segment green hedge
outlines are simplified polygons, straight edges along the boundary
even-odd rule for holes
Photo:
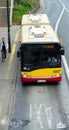
[[[16,20],[21,20],[23,14],[25,14],[32,10],[33,10],[38,7],[39,0],[14,0],[14,4],[13,13],[13,21]]]

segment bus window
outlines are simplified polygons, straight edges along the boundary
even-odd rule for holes
[[[31,61],[32,59],[32,63],[38,64],[39,62],[39,58],[40,52],[36,51],[37,52],[32,52],[31,56],[32,55],[31,59],[32,57]]]
[[[52,67],[56,66],[55,67],[61,66],[61,59],[60,55],[57,55],[53,56],[48,56],[47,61],[48,65],[52,65],[50,66]]]
[[[28,50],[26,52],[26,50],[22,53],[24,53],[23,60],[23,64],[24,68],[28,70],[32,70],[40,68],[45,68],[46,67],[47,68],[52,67],[53,69],[54,65],[56,67],[60,67],[61,65],[61,59],[60,55],[56,54],[58,55],[53,55],[52,56],[53,52],[50,54],[43,50],[30,50],[32,51]]]
[[[57,62],[57,58],[54,56],[49,56],[48,58],[48,62],[55,63]]]

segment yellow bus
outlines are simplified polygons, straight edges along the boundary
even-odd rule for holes
[[[25,14],[27,15],[23,15],[21,25],[21,43],[20,52],[18,52],[18,56],[20,53],[21,59],[21,81],[24,82],[54,82],[58,82],[62,80],[62,70],[61,55],[64,55],[64,50],[55,32],[52,27],[48,18],[47,14]]]

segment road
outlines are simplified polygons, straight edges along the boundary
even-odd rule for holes
[[[22,86],[20,79],[20,76],[19,71],[21,70],[18,70],[18,74],[16,87],[15,100],[14,109],[12,113],[12,119],[10,125],[10,130],[42,130],[69,130],[69,84],[68,77],[67,77],[65,65],[63,60],[62,58],[63,72],[63,78],[60,84],[47,84],[49,83],[43,84],[29,84],[25,86]],[[69,47],[68,43],[69,39],[68,34],[69,24],[68,19],[69,21],[69,11],[68,13],[69,3],[66,2],[68,1],[61,0],[63,1],[57,0],[45,0],[44,3],[45,3],[45,7],[43,11],[41,12],[46,13],[47,13],[51,22],[52,25],[59,37],[60,38],[62,38],[63,42],[64,47],[65,45],[65,58],[68,65],[69,65],[69,59],[68,57],[69,53],[68,49]],[[61,18],[60,16],[61,14]]]

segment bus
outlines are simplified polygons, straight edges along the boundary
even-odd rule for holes
[[[20,56],[21,64],[21,80],[23,83],[28,82],[58,82],[62,80],[62,67],[61,56],[64,55],[64,50],[58,38],[58,37],[53,28],[52,25],[51,25],[48,17],[47,14],[25,14],[27,15],[23,15],[21,23],[21,29],[20,33],[21,37],[21,42],[20,51],[17,52],[18,56]]]

